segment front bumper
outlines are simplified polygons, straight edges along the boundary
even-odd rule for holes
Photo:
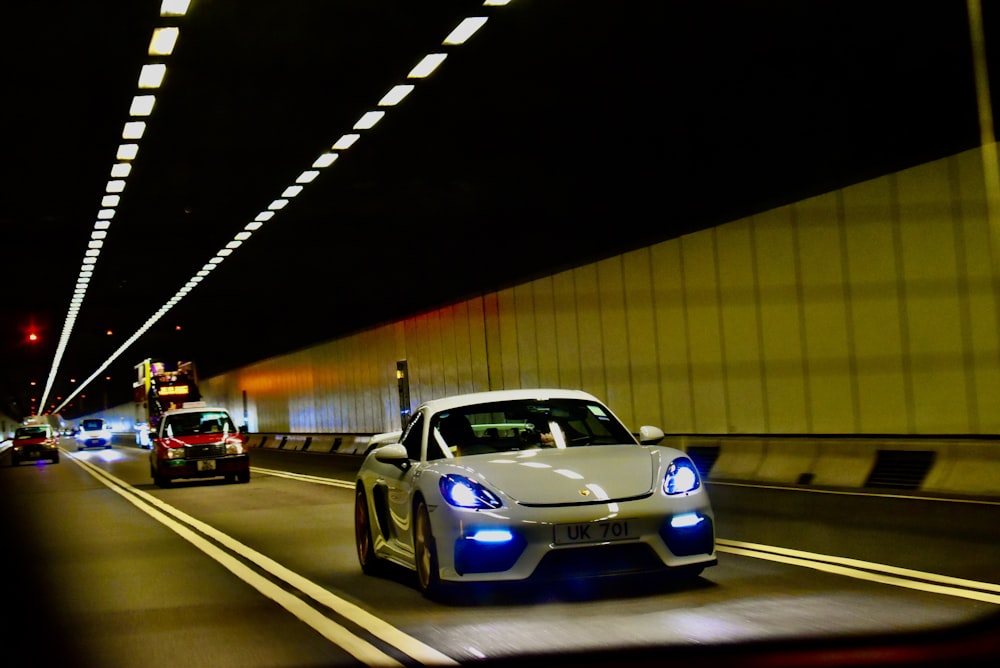
[[[207,478],[232,475],[250,472],[249,454],[245,453],[237,455],[225,455],[212,458],[159,460],[158,467],[160,476],[168,480],[195,478]]]
[[[458,512],[462,516],[456,527],[447,519],[448,513],[431,512],[431,521],[435,531],[441,578],[447,581],[507,581],[531,579],[554,579],[622,574],[696,570],[716,564],[714,514],[703,493],[675,499],[669,512],[651,500],[627,502],[617,506],[614,514],[606,505],[580,506],[557,511],[520,509],[520,513]],[[588,526],[610,519],[622,520],[616,526],[628,525],[629,536],[623,539],[593,540],[573,544],[557,541],[554,533],[559,525]],[[473,534],[494,529],[509,530],[514,537],[508,542],[481,542],[470,539]],[[676,517],[696,518],[694,524],[671,526]]]

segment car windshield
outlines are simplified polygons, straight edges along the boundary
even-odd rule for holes
[[[82,421],[82,429],[89,431],[99,430],[103,429],[103,420],[95,419],[87,419]]]
[[[541,399],[507,401],[456,408],[438,413],[432,420],[432,437],[441,447],[441,457],[502,452],[534,448],[563,448],[596,445],[637,444],[635,438],[606,408],[597,403],[574,399]]]
[[[173,437],[215,433],[231,433],[236,431],[229,415],[223,412],[212,411],[206,412],[185,413],[169,416],[165,419],[164,434],[168,437]]]
[[[15,434],[15,439],[18,440],[24,439],[43,438],[47,437],[47,431],[45,427],[25,427],[17,430]]]

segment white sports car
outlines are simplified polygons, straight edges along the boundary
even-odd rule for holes
[[[417,408],[398,441],[380,445],[366,456],[356,478],[355,529],[357,552],[363,572],[377,575],[387,560],[416,571],[419,588],[430,597],[450,583],[584,577],[615,574],[674,571],[693,577],[716,562],[713,509],[694,462],[681,450],[656,445],[665,435],[658,427],[642,426],[637,440],[606,405],[588,393],[573,390],[535,389],[476,393],[429,401]]]

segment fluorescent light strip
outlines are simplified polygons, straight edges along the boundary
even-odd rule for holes
[[[155,63],[142,66],[137,86],[141,89],[155,89],[161,86],[166,70],[165,64],[159,63]]]
[[[115,211],[120,202],[120,195],[125,189],[125,179],[131,172],[131,161],[138,155],[138,144],[130,141],[118,146],[115,163],[110,170],[112,180],[107,183],[92,235],[82,263],[76,287],[73,293],[47,381],[37,411],[44,413],[45,407],[74,326],[88,284]],[[152,56],[166,56],[173,52],[180,29],[172,26],[155,28],[152,33],[148,54]],[[166,72],[166,65],[161,62],[145,64],[140,71],[137,84],[138,89],[155,89],[160,87]],[[141,94],[133,97],[129,112],[130,117],[148,117],[154,110],[156,96],[149,94]],[[191,0],[162,0],[160,13],[161,17],[183,17],[186,13]],[[145,133],[146,122],[137,120],[129,120],[123,127],[122,138],[128,140],[140,140]],[[74,393],[55,409],[56,413],[62,409],[70,399],[83,389],[85,384],[77,387]]]
[[[475,34],[487,21],[487,17],[481,16],[476,17],[469,17],[462,21],[445,39],[443,44],[448,45],[459,45],[463,44]]]
[[[207,263],[202,266],[175,295],[155,313],[86,380],[56,408],[55,413],[60,410],[143,335],[146,331],[204,279],[217,264],[239,247],[260,227],[288,205],[289,199],[298,195],[306,184],[312,183],[320,174],[319,170],[331,165],[338,157],[337,153],[324,152],[314,161],[311,169],[301,172],[293,184],[285,187],[281,196],[270,203],[267,210],[257,213],[253,222],[249,223]],[[487,16],[467,17],[441,43],[447,46],[462,45],[486,23]],[[434,72],[448,55],[443,53],[433,53],[425,56],[408,74],[408,79],[422,79]],[[411,93],[415,87],[411,84],[401,84],[393,87],[382,97],[377,106],[382,107],[395,106]],[[383,110],[366,111],[351,129],[358,130],[370,130],[386,115]],[[330,148],[335,151],[342,151],[352,147],[361,136],[357,133],[349,133],[341,136]],[[484,6],[493,7],[505,6],[510,0],[485,0]],[[46,396],[54,378],[58,360],[62,354],[60,350],[46,389]],[[153,55],[153,46],[151,42],[149,55]],[[138,130],[140,138],[145,124]],[[122,152],[124,145],[119,148],[119,156]],[[154,30],[154,42],[158,36]],[[164,0],[165,7],[170,0]],[[176,42],[176,32],[172,39]]]

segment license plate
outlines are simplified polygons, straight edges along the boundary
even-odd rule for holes
[[[215,460],[197,460],[197,470],[202,471],[215,470],[216,466]]]
[[[573,544],[596,543],[628,539],[632,537],[628,520],[618,520],[614,521],[608,521],[572,524],[561,524],[555,526],[554,543],[559,544]]]

